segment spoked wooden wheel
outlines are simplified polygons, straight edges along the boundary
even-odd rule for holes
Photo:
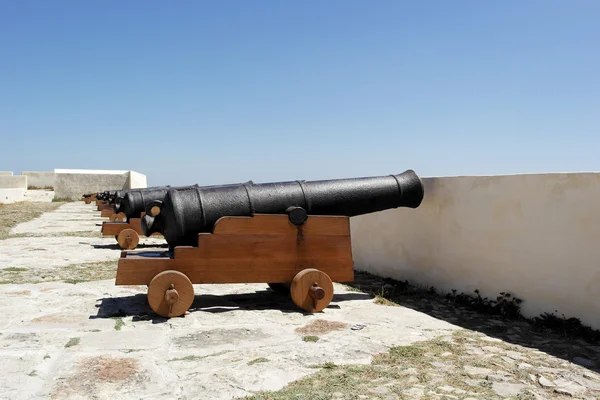
[[[194,291],[192,283],[186,275],[178,271],[172,270],[168,270],[160,273],[155,276],[150,283],[147,296],[149,304],[153,311],[162,317],[169,318],[180,316],[186,312],[192,304],[194,299]]]
[[[133,249],[138,245],[139,241],[139,234],[134,230],[129,228],[123,230],[118,234],[117,239],[119,246],[123,249],[129,250]]]
[[[297,306],[310,313],[319,312],[328,306],[333,298],[334,292],[333,283],[327,274],[317,269],[306,269],[299,272],[293,279],[290,289],[290,293],[293,301]]]

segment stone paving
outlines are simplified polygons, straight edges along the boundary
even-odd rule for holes
[[[14,236],[0,241],[0,272],[18,282],[0,284],[0,307],[4,312],[0,324],[0,399],[136,399],[147,398],[184,399],[234,399],[261,392],[260,397],[286,398],[444,399],[565,398],[600,399],[600,347],[577,341],[566,341],[551,335],[534,334],[521,322],[509,326],[499,320],[473,315],[468,326],[460,312],[429,300],[409,299],[398,306],[381,305],[370,295],[336,283],[333,303],[322,313],[311,315],[299,311],[288,297],[273,293],[266,284],[195,285],[197,295],[190,311],[184,317],[167,320],[154,315],[146,303],[146,287],[114,286],[114,276],[88,281],[91,269],[109,266],[114,272],[120,252],[114,237],[100,238],[98,224],[102,220],[92,204],[69,203],[32,221],[22,223],[9,231]],[[324,387],[318,396],[306,389],[304,398],[285,394],[289,384],[329,373],[327,368],[314,368],[318,365],[358,365],[367,368],[395,368],[395,374],[382,376],[383,381],[360,380],[361,389],[353,394]],[[39,278],[67,267],[76,283]],[[161,238],[141,238],[144,248],[165,249]]]

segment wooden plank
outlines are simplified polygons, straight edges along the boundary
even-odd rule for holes
[[[129,228],[132,228],[130,224],[126,222],[102,222],[101,234],[107,236],[115,236],[119,234],[122,230]]]
[[[141,236],[145,237],[145,236],[141,229],[141,218],[131,218],[129,222],[103,222],[101,230],[101,234],[108,236],[117,235],[123,230],[128,228],[133,230]],[[156,232],[151,235],[151,237],[162,237],[162,233]]]
[[[113,208],[107,208],[109,209],[105,209],[101,210],[101,212],[100,216],[103,217],[109,217],[115,212],[111,209]]]
[[[209,283],[289,283],[297,273],[306,268],[316,268],[328,274],[333,282],[352,282],[354,277],[349,221],[348,217],[310,217],[311,225],[306,224],[300,229],[295,225],[287,223],[287,216],[264,216],[227,218],[219,223],[224,227],[213,234],[199,234],[198,247],[176,247],[173,259],[166,258],[144,257],[139,253],[127,252],[119,260],[116,285],[139,285],[148,284],[155,275],[167,269],[174,269],[186,274],[194,284]],[[238,226],[239,230],[234,230],[232,226]],[[331,228],[328,235],[327,226]],[[253,224],[256,229],[250,229]]]
[[[216,265],[205,262],[192,263],[174,259],[162,258],[143,259],[126,257],[119,260],[115,285],[147,285],[159,273],[166,270],[176,270],[185,274],[195,284],[224,284],[247,283],[290,283],[295,275],[303,269],[310,268],[316,268],[328,274],[333,282],[352,282],[354,278],[353,264],[350,260],[345,263],[313,263],[307,264],[291,262],[286,263],[282,262],[245,265],[235,263]]]
[[[213,230],[214,234],[222,235],[227,234],[255,234],[278,235],[297,235],[298,227],[290,222],[287,216],[266,214],[256,214],[252,217],[222,217],[217,221]],[[350,236],[349,218],[344,216],[309,216],[308,220],[300,227],[305,235]]]
[[[258,261],[309,259],[342,259],[347,258],[350,242],[349,237],[331,236],[306,236],[300,240],[290,235],[208,235],[200,237],[198,248],[175,249],[175,257],[182,260],[194,259],[199,256],[214,262],[223,259],[246,263]]]

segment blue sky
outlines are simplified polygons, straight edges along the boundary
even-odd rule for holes
[[[411,168],[423,176],[433,176],[592,171],[600,171],[600,2],[595,0],[421,1],[382,0],[234,1],[30,1],[0,1],[0,170],[50,170],[57,168],[132,169],[147,175],[149,185],[215,184],[253,180],[257,182],[384,175]]]

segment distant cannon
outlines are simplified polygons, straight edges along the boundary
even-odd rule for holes
[[[82,195],[82,199],[85,203],[86,204],[91,204],[91,202],[96,200],[97,194],[98,193],[88,193]]]
[[[350,282],[354,280],[350,224],[350,217],[401,207],[418,208],[424,197],[424,186],[415,171],[408,170],[401,174],[375,177],[317,181],[296,181],[260,184],[246,183],[212,187],[170,188],[163,199],[147,203],[143,225],[144,235],[161,232],[170,246],[168,252],[144,252],[122,251],[118,264],[115,285],[148,285],[148,304],[158,315],[169,318],[185,314],[194,300],[194,284],[268,283],[271,288],[286,287],[294,303],[300,308],[311,313],[323,311],[333,299],[334,282]]]
[[[151,204],[156,201],[162,201],[169,189],[186,190],[199,187],[198,183],[193,185],[176,187],[166,186],[137,189],[133,189],[123,192],[123,197],[117,201],[113,207],[117,213],[110,216],[110,222],[103,222],[101,232],[105,236],[114,236],[121,248],[130,250],[135,248],[139,244],[140,237],[143,233],[141,229],[141,219],[144,215],[145,209],[147,204]],[[162,234],[159,232],[154,232],[147,235],[148,237],[154,234]]]
[[[126,191],[115,191],[112,196],[114,202],[112,206],[111,215],[109,217],[109,222],[103,222],[101,230],[102,235],[107,236],[114,236],[121,248],[126,249],[133,249],[138,245],[140,237],[142,233],[140,225],[146,203],[158,199],[162,200],[171,186],[160,186],[156,187],[131,189]],[[186,186],[179,188],[185,188]]]
[[[162,186],[142,188],[138,188],[123,190],[119,190],[112,193],[110,203],[113,212],[110,218],[110,222],[122,222],[130,218],[135,218],[139,217],[141,212],[143,212],[143,207],[140,212],[140,207],[134,204],[141,198],[143,203],[145,200],[143,193],[150,193],[150,197],[154,195],[152,193],[164,191],[166,194],[166,189],[172,187],[168,185],[166,186]],[[122,206],[125,199],[125,203],[132,203],[133,205]],[[134,207],[134,211],[130,209]]]
[[[145,211],[145,204],[155,200],[162,200],[170,188],[172,186],[159,186],[161,187],[156,187],[140,189],[134,189],[125,193],[119,204],[119,212],[122,212],[128,219],[132,217],[138,217],[141,213]],[[196,185],[179,187],[179,189],[189,187],[198,187],[197,183]]]

